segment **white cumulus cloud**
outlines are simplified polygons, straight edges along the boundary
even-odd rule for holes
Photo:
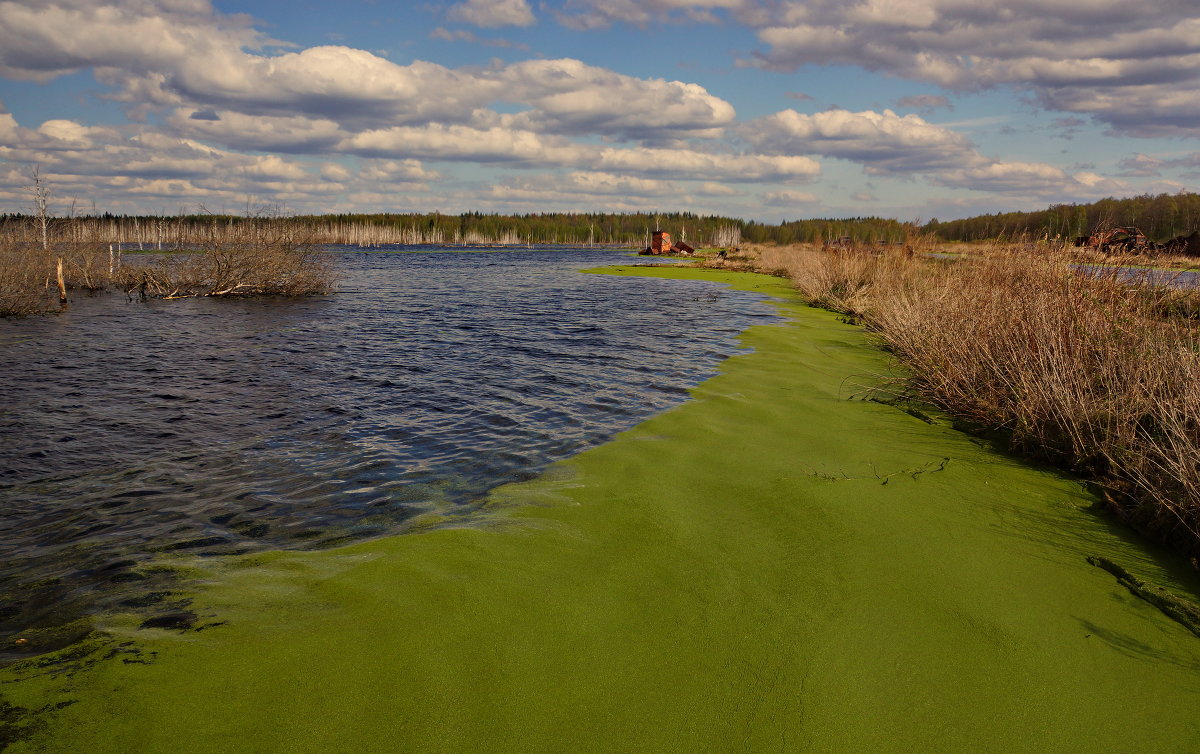
[[[527,61],[513,64],[491,74],[509,100],[529,105],[533,108],[521,116],[522,125],[531,129],[564,133],[605,133],[637,138],[649,138],[687,134],[713,135],[734,120],[735,110],[729,103],[710,94],[701,86],[684,82],[632,77],[570,59]]]
[[[814,180],[820,173],[819,162],[804,156],[784,156],[753,154],[717,154],[685,149],[630,148],[604,148],[593,163],[598,170],[680,179],[709,180],[747,183],[777,181],[786,182]]]
[[[743,124],[739,129],[742,137],[758,151],[768,154],[816,154],[850,160],[863,164],[870,173],[907,173],[929,171],[985,162],[968,139],[954,131],[929,123],[916,114],[900,116],[890,110],[854,112],[838,109],[808,115],[789,109]]]
[[[529,4],[526,0],[468,0],[450,6],[446,14],[450,20],[487,28],[510,26],[526,27],[532,25],[536,22]]]
[[[806,205],[816,204],[820,202],[820,198],[814,194],[809,192],[785,191],[779,191],[777,192],[768,192],[764,194],[763,199],[768,206],[790,208]]]
[[[770,3],[761,0],[754,13],[743,13],[767,48],[753,58],[753,65],[789,72],[806,65],[844,64],[964,91],[1003,85],[1032,93],[1045,107],[1092,116],[1121,132],[1145,136],[1200,134],[1200,7],[1192,0],[1163,0],[1145,5],[1119,0],[851,0],[809,0],[805,2]]]
[[[947,171],[937,176],[937,182],[949,187],[1029,197],[1034,196],[1057,199],[1063,201],[1069,199],[1098,198],[1129,189],[1125,183],[1090,172],[1082,172],[1071,175],[1061,168],[1050,164],[1015,161],[996,161],[985,165],[957,170]]]

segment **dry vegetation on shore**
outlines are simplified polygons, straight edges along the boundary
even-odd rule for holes
[[[67,220],[50,221],[46,236],[34,223],[20,229],[7,228],[0,236],[0,316],[22,316],[57,310],[70,291],[122,290],[131,297],[152,298],[271,295],[301,296],[325,293],[331,289],[334,276],[328,257],[320,252],[306,227],[284,219],[256,218],[233,224],[214,222],[194,233],[186,245],[166,253],[137,255],[123,254],[119,247],[96,238],[79,237],[78,224]]]
[[[935,248],[905,247],[832,249],[799,246],[750,248],[743,263],[764,271],[790,276],[804,295],[816,305],[847,314],[870,329],[906,365],[911,376],[897,392],[936,404],[976,429],[999,430],[1015,450],[1062,465],[1097,483],[1113,509],[1125,520],[1195,557],[1200,556],[1200,327],[1197,318],[1199,291],[1162,286],[1162,273],[1129,267],[1081,269],[1072,251],[997,245],[974,247],[969,255],[944,260],[927,256]]]

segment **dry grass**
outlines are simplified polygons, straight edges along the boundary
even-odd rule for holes
[[[1196,328],[1197,294],[1160,287],[1149,271],[1101,269],[1082,275],[1069,255],[1046,249],[1033,253],[1021,246],[978,248],[969,257],[938,261],[897,248],[824,251],[809,246],[757,249],[757,265],[768,271],[785,270],[811,302],[861,319],[909,369],[911,377],[904,389],[981,428],[1002,430],[1015,449],[1059,463],[1098,482],[1116,511],[1136,526],[1149,531],[1195,555],[1200,555],[1200,331]]]

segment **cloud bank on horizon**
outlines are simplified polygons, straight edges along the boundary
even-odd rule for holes
[[[0,0],[0,212],[27,209],[29,172],[35,164],[58,197],[112,212],[232,211],[248,202],[307,212],[474,210],[492,212],[686,210],[768,220],[830,215],[959,216],[1134,194],[1196,190],[1200,163],[1200,10],[1192,0],[1162,0],[1149,8],[1115,0],[746,0],[469,0],[395,9],[367,0],[291,4],[262,0]]]

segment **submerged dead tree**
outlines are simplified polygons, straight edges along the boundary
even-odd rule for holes
[[[67,293],[63,259],[60,254],[56,259],[51,250],[49,236],[51,217],[49,206],[50,192],[48,187],[41,180],[39,167],[35,166],[31,169],[30,177],[32,182],[29,190],[33,198],[35,222],[40,233],[41,243],[47,271],[54,267],[60,304],[65,304],[67,300]],[[47,272],[46,287],[49,287],[49,272]]]
[[[0,229],[0,317],[23,316],[47,312],[56,308],[50,293],[53,280],[57,285],[57,306],[62,307],[67,300],[68,275],[56,236],[56,224],[50,208],[50,191],[40,175],[38,168],[34,167],[29,174],[30,182],[26,188],[31,198],[32,214],[15,219],[6,219]]]

